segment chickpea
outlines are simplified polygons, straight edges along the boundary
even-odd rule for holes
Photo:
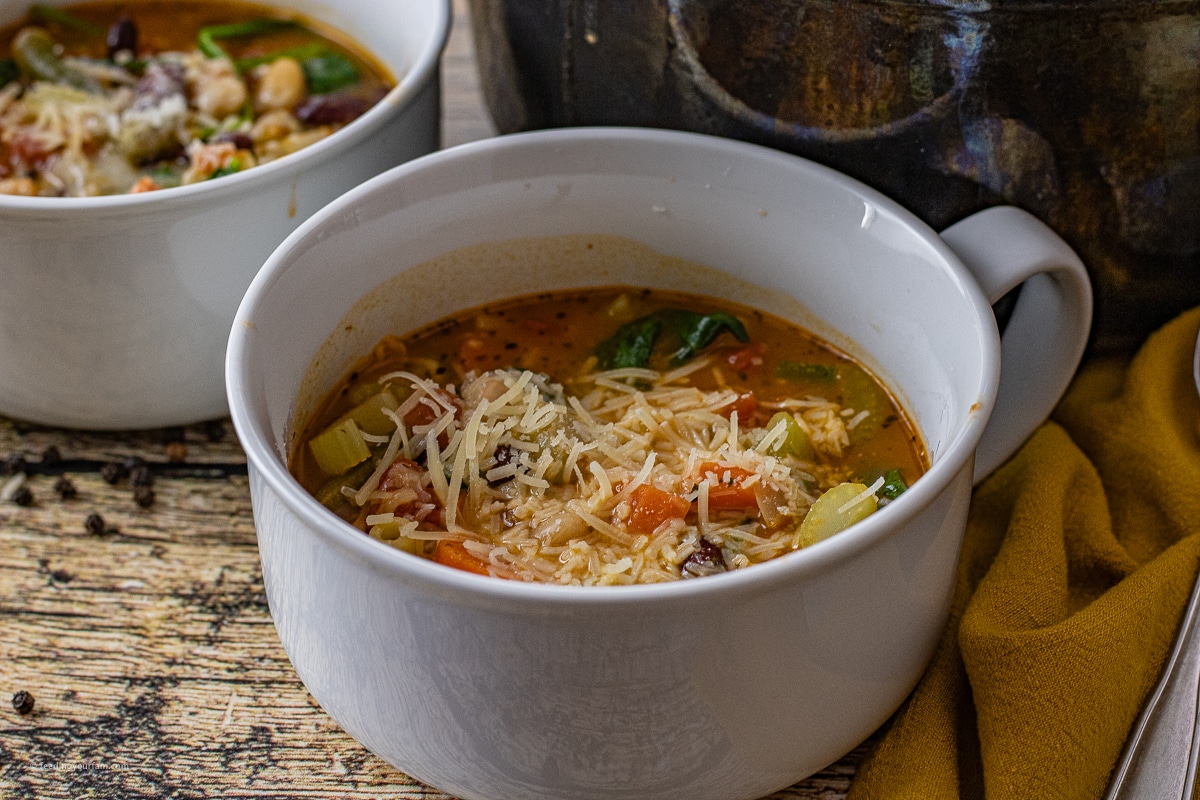
[[[304,72],[299,62],[289,57],[280,57],[261,68],[255,98],[259,111],[288,110],[294,109],[306,97],[306,86]]]

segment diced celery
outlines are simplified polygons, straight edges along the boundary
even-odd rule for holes
[[[803,460],[812,460],[815,454],[810,438],[790,412],[778,412],[771,418],[766,427],[768,431],[773,430],[781,421],[785,426],[785,434],[779,439],[774,442],[768,451],[771,456],[790,456]]]
[[[370,449],[363,437],[358,426],[351,417],[334,424],[308,442],[310,449],[319,467],[326,475],[339,475],[371,457]]]
[[[395,431],[395,425],[392,420],[383,413],[383,409],[394,410],[400,405],[390,390],[384,388],[367,398],[337,420],[334,424],[341,424],[348,420],[353,420],[360,431],[373,435],[389,435]]]
[[[869,516],[877,510],[877,501],[874,495],[867,492],[868,487],[858,483],[841,483],[822,494],[811,506],[796,535],[796,544],[801,547],[807,547],[847,528],[853,524]]]

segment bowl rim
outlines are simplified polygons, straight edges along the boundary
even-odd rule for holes
[[[557,609],[686,605],[702,599],[723,601],[750,597],[827,570],[888,539],[939,499],[957,478],[970,485],[975,451],[995,401],[999,374],[1000,341],[989,304],[962,261],[937,233],[900,204],[845,174],[803,158],[757,144],[699,133],[638,127],[599,126],[582,128],[561,128],[515,133],[470,142],[422,156],[390,169],[352,189],[311,216],[278,246],[252,281],[237,311],[226,353],[226,385],[232,423],[247,457],[252,489],[267,489],[308,528],[307,532],[361,561],[368,568],[401,579],[405,586],[488,608]],[[527,147],[553,148],[568,143],[630,140],[672,147],[686,144],[773,160],[782,168],[809,172],[835,180],[865,200],[903,220],[910,232],[939,254],[949,278],[956,280],[982,322],[979,335],[984,361],[980,366],[977,402],[929,470],[894,502],[847,530],[811,546],[753,566],[695,580],[612,586],[574,586],[506,580],[469,573],[409,555],[371,538],[327,510],[294,479],[276,449],[269,422],[254,411],[253,320],[274,284],[328,221],[342,218],[347,212],[412,174],[435,169],[447,161],[474,158],[489,160],[505,150]]]
[[[163,207],[201,203],[209,198],[246,191],[258,183],[269,184],[308,170],[351,149],[375,133],[390,120],[407,109],[415,99],[439,74],[441,57],[448,43],[453,17],[452,0],[425,0],[436,13],[427,39],[409,68],[386,94],[362,115],[326,137],[278,159],[219,179],[174,187],[151,192],[80,197],[29,197],[0,194],[0,214],[39,216],[118,212],[151,213]],[[320,19],[320,12],[312,11],[307,15]]]

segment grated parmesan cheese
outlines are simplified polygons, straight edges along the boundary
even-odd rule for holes
[[[793,548],[793,532],[810,504],[818,481],[810,464],[788,463],[766,453],[786,428],[742,430],[736,412],[721,416],[737,396],[725,387],[712,391],[669,385],[708,364],[698,363],[663,374],[644,369],[613,370],[581,379],[588,391],[578,396],[530,371],[512,369],[465,375],[459,393],[465,408],[450,402],[450,389],[408,372],[393,372],[381,380],[410,392],[394,411],[383,411],[397,428],[390,436],[370,438],[377,447],[387,441],[375,470],[353,496],[369,525],[428,517],[438,509],[431,505],[392,516],[370,512],[371,499],[385,469],[398,457],[425,459],[429,488],[443,509],[441,530],[406,534],[411,539],[455,538],[499,576],[571,584],[677,580],[683,560],[697,551],[701,536],[726,548],[728,565],[737,568],[764,561]],[[635,489],[647,484],[695,503],[694,517],[667,520],[650,536],[625,529]],[[847,429],[841,407],[809,398],[790,406],[818,448],[837,449]],[[716,511],[710,505],[710,490],[719,484],[732,485],[736,467],[739,485],[770,503],[762,517],[772,520],[772,530],[761,530],[751,514]],[[405,416],[422,406],[437,416],[424,425],[406,426]],[[702,464],[725,465],[700,475]]]

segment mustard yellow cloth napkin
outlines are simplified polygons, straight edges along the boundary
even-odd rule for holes
[[[1053,416],[1009,462],[978,487],[973,496],[949,623],[930,668],[862,764],[849,793],[850,800],[938,800],[943,799],[1042,800],[1102,798],[1129,731],[1169,655],[1200,561],[1200,402],[1192,379],[1192,355],[1200,322],[1200,307],[1183,314],[1150,337],[1131,360],[1086,363]]]

